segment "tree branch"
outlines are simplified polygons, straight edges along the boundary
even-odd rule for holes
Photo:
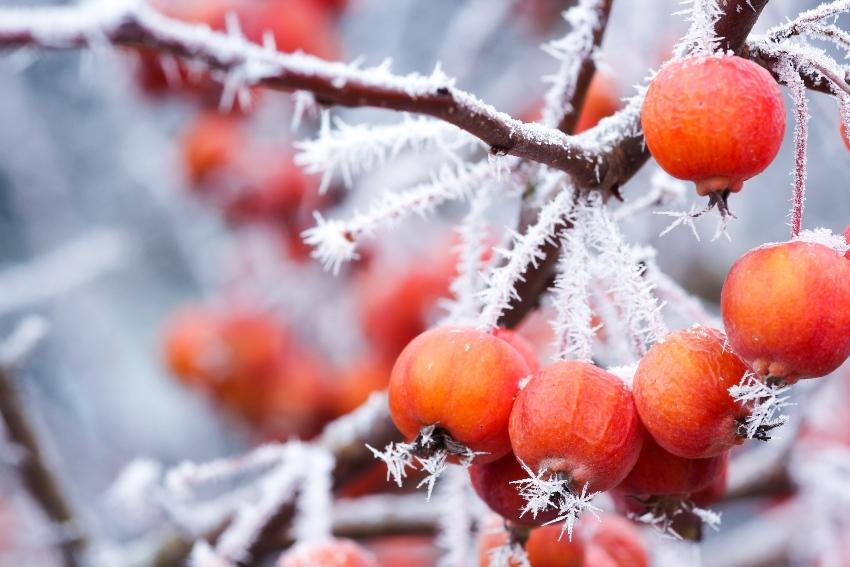
[[[43,325],[35,320],[24,320],[10,339],[3,346],[0,358],[0,419],[2,419],[8,442],[21,449],[23,453],[22,457],[16,468],[25,487],[31,497],[40,507],[51,522],[64,529],[74,529],[74,517],[70,507],[64,496],[59,483],[48,465],[42,452],[34,429],[26,414],[24,405],[16,390],[15,381],[15,368],[17,361],[28,353],[31,343],[19,348],[12,348],[11,343],[30,342],[20,338],[25,335],[34,333],[40,336],[41,330],[30,332],[34,324]],[[81,565],[81,556],[85,546],[85,539],[73,533],[63,534],[60,538],[60,550],[65,566],[76,567]],[[14,355],[10,355],[9,350],[19,350]]]
[[[245,87],[257,85],[283,91],[309,91],[322,104],[352,107],[374,107],[428,115],[448,122],[472,134],[488,144],[494,153],[518,156],[569,173],[579,186],[590,187],[599,185],[599,173],[611,169],[607,147],[622,142],[615,138],[601,148],[593,136],[571,137],[558,130],[538,124],[524,123],[496,110],[473,95],[455,87],[453,81],[437,69],[429,77],[416,74],[404,76],[391,74],[385,66],[367,69],[325,61],[305,54],[286,54],[249,42],[243,38],[212,31],[208,27],[173,20],[145,6],[125,0],[111,4],[103,1],[67,7],[19,8],[0,9],[0,47],[36,46],[52,49],[65,49],[99,45],[104,42],[126,47],[145,47],[162,53],[202,62],[213,69],[239,79],[239,84]],[[627,143],[631,136],[624,133],[622,143]]]

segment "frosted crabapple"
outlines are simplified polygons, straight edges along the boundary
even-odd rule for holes
[[[505,519],[517,524],[530,525],[539,525],[557,518],[556,511],[552,510],[540,513],[535,517],[529,513],[523,514],[522,511],[526,503],[517,490],[515,482],[525,478],[527,474],[518,462],[513,454],[509,454],[494,462],[483,464],[475,464],[468,469],[472,485],[479,497],[495,512]]]
[[[297,544],[282,555],[278,562],[276,567],[316,567],[320,566],[337,567],[380,567],[373,554],[353,541],[344,539],[329,539],[316,542],[304,542]]]
[[[234,163],[246,141],[241,129],[240,123],[233,117],[213,112],[206,112],[199,115],[189,127],[183,137],[182,146],[184,167],[188,177],[194,185],[199,186]]]
[[[631,393],[619,378],[591,364],[582,362],[558,362],[542,369],[534,375],[517,397],[510,419],[510,439],[515,455],[536,473],[544,472],[567,479],[572,489],[580,491],[586,486],[592,491],[603,491],[613,488],[624,479],[637,460],[643,439],[643,432]]]
[[[472,329],[452,327],[440,327],[425,332],[413,340],[400,354],[392,370],[389,387],[389,402],[392,419],[400,431],[409,439],[415,439],[423,428],[435,426],[435,436],[427,442],[456,455],[466,451],[457,445],[479,454],[475,462],[494,461],[509,453],[511,447],[507,429],[511,408],[519,388],[519,381],[530,372],[522,355],[507,342],[493,335]]]
[[[496,515],[485,518],[481,529],[478,544],[479,567],[489,567],[494,553],[498,553],[499,548],[511,545],[523,545],[530,567],[584,567],[586,563],[586,548],[583,536],[576,531],[572,539],[560,538],[560,527],[555,525],[538,527],[526,532],[527,528],[517,530],[512,527],[508,529],[503,519]],[[517,559],[509,562],[510,567],[520,567],[521,563]]]
[[[498,328],[492,332],[497,337],[505,341],[521,354],[526,362],[531,372],[535,372],[539,370],[539,362],[533,345],[524,337],[520,334],[512,330],[503,328]]]
[[[699,56],[673,61],[664,66],[651,82],[642,108],[641,121],[646,142],[652,155],[663,169],[674,177],[695,182],[698,194],[711,196],[711,205],[717,204],[724,213],[727,193],[740,191],[745,181],[763,171],[772,161],[780,148],[785,130],[785,114],[782,93],[770,73],[757,64],[737,56]]]
[[[663,342],[655,344],[639,363],[634,379],[634,398],[641,420],[658,445],[677,456],[691,459],[712,457],[721,455],[743,439],[739,434],[739,427],[749,411],[731,397],[727,389],[740,383],[748,369],[742,360],[727,347],[725,334],[718,330],[695,326],[688,329],[671,333]]]
[[[798,379],[824,376],[839,367],[850,354],[850,262],[833,248],[819,243],[798,240],[754,248],[737,260],[726,277],[721,296],[721,311],[731,347],[749,363],[758,375],[793,382]]]
[[[591,545],[587,550],[586,557],[582,567],[620,567],[615,559],[605,550],[599,546]]]
[[[850,244],[850,226],[849,226],[845,229],[844,234],[845,241],[849,246]],[[850,249],[848,249],[848,250],[845,254],[845,258],[850,259]]]
[[[641,496],[681,496],[685,497],[708,487],[723,471],[728,458],[728,451],[716,456],[703,459],[688,459],[674,455],[664,449],[650,436],[646,436],[640,455],[633,469],[619,486],[618,490],[630,495]]]
[[[588,534],[587,538],[590,547],[599,547],[609,554],[618,567],[649,567],[649,558],[639,531],[632,522],[620,516],[613,514],[602,514],[599,522],[594,518],[589,518],[583,522],[582,526]]]

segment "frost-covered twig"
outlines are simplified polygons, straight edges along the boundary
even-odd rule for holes
[[[586,214],[578,214],[572,221],[572,229],[561,231],[562,253],[558,266],[558,274],[555,281],[553,303],[558,317],[552,322],[555,338],[555,355],[558,360],[571,360],[592,361],[592,340],[595,330],[592,323],[593,312],[590,305],[591,259],[587,246],[586,223]]]
[[[577,103],[582,102],[596,68],[594,57],[603,37],[613,0],[580,0],[575,6],[564,12],[563,17],[571,27],[570,32],[563,37],[544,45],[544,50],[555,58],[561,64],[555,74],[545,78],[551,85],[545,96],[545,105],[543,113],[544,123],[569,133],[574,127],[580,109]]]
[[[693,55],[709,55],[717,52],[720,46],[720,39],[716,32],[716,25],[723,15],[723,11],[718,0],[685,0],[684,4],[689,4],[690,8],[682,13],[687,14],[687,19],[690,23],[689,29],[685,36],[676,47],[676,56]]]
[[[729,388],[729,394],[736,401],[748,409],[750,413],[739,426],[739,433],[749,439],[769,440],[768,432],[788,422],[788,417],[781,414],[782,409],[789,406],[787,393],[790,389],[789,385],[783,382],[775,383],[763,381],[753,373],[748,371],[742,378],[740,383]]]
[[[357,244],[360,239],[374,235],[379,228],[395,226],[405,218],[415,214],[425,217],[430,214],[440,205],[448,201],[464,199],[475,189],[480,187],[483,192],[493,188],[480,186],[489,182],[491,178],[490,166],[486,162],[457,170],[445,168],[431,182],[420,185],[402,193],[385,193],[366,212],[356,213],[349,220],[325,219],[316,212],[316,226],[303,232],[305,242],[314,247],[313,255],[328,269],[337,274],[343,263],[357,258]]]
[[[6,437],[4,441],[21,450],[21,457],[16,464],[16,469],[26,490],[53,524],[52,528],[63,533],[64,537],[57,538],[64,563],[67,567],[80,566],[86,542],[80,531],[83,526],[77,525],[72,510],[63,493],[60,482],[56,477],[52,467],[42,449],[23,402],[17,391],[15,368],[43,334],[43,322],[29,318],[22,321],[9,340],[5,341],[0,348],[3,354],[0,364],[0,417]]]
[[[802,12],[795,18],[787,23],[776,26],[767,31],[766,35],[773,41],[779,41],[806,32],[809,28],[846,12],[850,11],[850,1],[846,0],[837,0],[832,2],[824,3],[813,9]]]
[[[519,298],[516,289],[517,284],[522,281],[527,268],[535,266],[545,255],[540,251],[544,245],[554,239],[559,226],[564,225],[573,205],[575,191],[564,181],[562,186],[551,202],[547,203],[541,211],[536,222],[528,228],[525,234],[514,234],[513,244],[510,250],[498,250],[497,253],[504,258],[504,263],[493,268],[487,275],[486,289],[479,295],[484,308],[477,324],[481,329],[488,330],[495,328],[503,312],[510,308],[511,301]]]
[[[806,194],[807,159],[808,127],[809,114],[807,96],[805,84],[793,64],[789,61],[786,73],[794,104],[795,128],[794,127],[795,163],[793,174],[793,205],[790,213],[791,221],[791,236],[795,237],[799,235],[802,229],[802,223]]]
[[[473,324],[482,307],[479,296],[484,284],[483,272],[486,264],[489,235],[486,214],[492,202],[492,195],[487,190],[479,190],[471,200],[470,210],[458,229],[459,241],[456,251],[458,255],[456,276],[449,287],[454,299],[445,302],[447,313],[444,324],[467,325]]]
[[[94,37],[122,46],[144,45],[149,48],[201,63],[239,81],[231,90],[256,85],[287,91],[309,91],[324,103],[354,107],[371,106],[428,115],[449,122],[480,139],[496,152],[529,159],[570,173],[589,186],[595,169],[608,158],[557,130],[538,124],[524,123],[496,110],[473,95],[456,88],[453,81],[437,69],[430,75],[411,74],[402,76],[391,73],[388,64],[366,69],[353,65],[327,62],[305,54],[283,54],[264,46],[253,44],[236,35],[211,31],[207,27],[173,20],[142,4],[134,2],[112,2],[102,0],[83,5],[30,8],[5,8],[0,11],[0,46],[39,46],[58,50],[92,45]]]
[[[658,167],[651,177],[650,190],[645,194],[631,201],[627,202],[615,210],[613,214],[614,220],[618,222],[625,219],[630,218],[643,212],[658,207],[682,203],[687,192],[687,186],[684,182],[672,177]]]
[[[444,551],[438,563],[439,567],[466,567],[474,562],[472,555],[474,548],[474,541],[472,537],[474,520],[470,480],[468,474],[463,468],[454,466],[449,469],[438,493],[438,504],[441,509],[438,527],[437,544]]]
[[[642,252],[626,244],[619,228],[611,217],[607,207],[597,199],[592,199],[588,206],[588,233],[591,244],[597,251],[599,258],[594,264],[599,279],[605,283],[622,315],[634,343],[635,352],[639,355],[645,354],[651,345],[661,340],[668,332],[661,313],[661,306],[653,294],[654,285],[652,281],[644,276],[646,268],[641,259]]]
[[[340,176],[345,184],[350,187],[358,176],[380,166],[404,151],[419,151],[434,149],[441,151],[458,163],[460,158],[457,154],[462,148],[481,144],[479,140],[450,124],[429,118],[413,118],[406,116],[402,122],[387,126],[349,125],[340,118],[331,120],[329,113],[324,113],[321,128],[315,139],[295,143],[298,152],[294,162],[303,167],[307,173],[322,175],[322,191],[328,187],[334,176]]]

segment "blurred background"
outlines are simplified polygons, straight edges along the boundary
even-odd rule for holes
[[[412,221],[369,242],[360,259],[335,277],[313,261],[298,234],[312,225],[316,208],[333,217],[364,207],[377,192],[402,190],[426,179],[444,159],[436,152],[401,154],[346,189],[336,178],[325,195],[318,194],[319,178],[305,174],[293,163],[296,141],[314,137],[320,121],[309,112],[293,131],[293,97],[276,92],[254,92],[250,109],[221,109],[222,89],[201,70],[149,53],[103,47],[89,51],[47,53],[26,49],[4,52],[0,58],[0,336],[9,334],[23,316],[42,316],[50,331],[15,377],[47,452],[74,507],[87,525],[106,534],[119,528],[104,515],[105,495],[125,464],[140,457],[171,464],[238,453],[265,440],[313,436],[327,420],[347,412],[385,385],[392,359],[408,340],[441,316],[439,298],[447,296],[454,265],[450,252],[464,204],[446,207],[435,220]],[[460,86],[516,117],[535,120],[547,85],[540,80],[558,66],[539,46],[569,29],[558,13],[572,3],[564,0],[160,0],[160,9],[173,16],[222,28],[226,11],[236,11],[243,33],[257,41],[270,29],[279,48],[374,65],[391,56],[394,72],[430,72],[438,61]],[[729,226],[730,239],[710,240],[717,220],[711,215],[698,222],[701,243],[683,226],[659,239],[671,218],[643,213],[624,222],[630,241],[656,246],[660,267],[714,310],[727,269],[740,254],[757,244],[787,239],[791,189],[793,116],[788,115],[788,135],[778,159],[729,202],[738,219]],[[616,1],[588,105],[588,125],[616,109],[667,57],[687,27],[678,0]],[[810,96],[809,191],[803,227],[842,230],[850,220],[850,153],[840,140],[836,100],[813,92]],[[53,557],[42,548],[46,534],[37,512],[20,489],[11,464],[0,468],[0,565],[53,565]],[[765,8],[757,32],[818,3],[814,0],[774,0]],[[333,115],[353,124],[397,123],[401,116],[385,111],[333,109]],[[655,166],[651,163],[622,190],[627,202],[647,192]],[[679,209],[701,204],[690,186]],[[214,357],[224,347],[232,349],[229,366]],[[48,4],[24,0],[0,0],[0,5]],[[510,224],[513,207],[493,214]]]

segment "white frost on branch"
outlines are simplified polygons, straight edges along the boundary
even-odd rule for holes
[[[496,328],[499,319],[504,312],[510,308],[511,301],[519,298],[515,287],[524,279],[524,274],[529,266],[536,267],[544,255],[542,249],[545,244],[554,242],[558,227],[564,223],[572,209],[574,197],[574,189],[562,180],[562,187],[552,200],[542,208],[535,223],[528,228],[525,234],[514,233],[511,249],[497,249],[496,254],[505,261],[490,270],[486,278],[486,288],[480,294],[481,301],[484,306],[477,326],[482,330],[488,331]]]
[[[788,403],[790,386],[786,384],[770,385],[748,370],[742,378],[740,383],[729,388],[729,394],[737,402],[749,410],[749,414],[746,418],[744,424],[744,430],[748,439],[752,439],[765,434],[765,432],[785,424],[788,420],[788,416],[782,414],[782,410],[792,404]]]
[[[481,310],[480,295],[484,285],[483,273],[485,268],[489,236],[487,213],[492,201],[490,193],[485,190],[479,190],[471,200],[471,205],[468,213],[458,228],[459,242],[455,249],[457,256],[457,272],[450,286],[453,299],[443,302],[448,312],[442,324],[465,326],[473,325]]]
[[[592,323],[593,314],[590,303],[590,287],[592,278],[591,259],[588,248],[585,208],[580,208],[572,220],[572,228],[561,232],[562,253],[559,260],[554,288],[553,304],[558,316],[551,322],[555,337],[555,360],[579,360],[588,362],[592,360],[592,340],[596,330]]]
[[[335,460],[331,454],[321,449],[313,449],[307,452],[305,462],[300,463],[301,468],[305,471],[302,484],[296,502],[296,514],[292,531],[294,537],[298,542],[326,539],[332,535],[332,521],[333,515],[332,476]]]
[[[715,26],[723,14],[719,0],[683,0],[683,4],[690,7],[680,13],[685,14],[690,25],[689,29],[685,36],[676,47],[676,56],[681,57],[687,55],[711,55],[716,53],[720,46],[720,41],[715,31]]]
[[[294,161],[308,173],[322,175],[321,190],[325,191],[335,176],[340,176],[347,187],[352,186],[357,177],[384,164],[404,151],[421,151],[435,149],[450,157],[456,164],[462,163],[458,152],[467,147],[483,145],[481,141],[456,127],[445,122],[429,118],[413,118],[407,115],[400,123],[386,126],[351,125],[338,118],[331,120],[330,113],[324,112],[318,135],[315,139],[297,142],[295,146],[298,151]]]
[[[355,213],[349,220],[325,219],[315,212],[316,226],[303,232],[304,241],[315,248],[311,254],[336,275],[343,264],[357,258],[357,245],[359,240],[375,235],[379,228],[393,228],[403,220],[415,214],[425,217],[434,212],[437,207],[449,201],[466,199],[474,189],[493,190],[481,185],[489,182],[492,174],[487,162],[457,169],[445,168],[437,174],[431,182],[422,184],[402,193],[384,193],[367,211]]]
[[[385,391],[372,393],[367,401],[348,414],[340,417],[326,425],[322,433],[315,443],[332,453],[338,453],[347,447],[351,446],[377,428],[382,426],[389,418],[389,412],[387,395]]]
[[[645,276],[646,266],[642,260],[643,251],[625,243],[622,233],[612,218],[610,212],[598,196],[593,196],[588,205],[588,233],[591,244],[598,254],[598,259],[594,264],[595,274],[611,294],[629,331],[636,354],[643,356],[651,345],[663,339],[668,332],[661,313],[661,306],[654,294],[654,284]]]
[[[792,207],[790,213],[792,236],[797,236],[802,229],[802,219],[804,211],[806,192],[807,162],[808,127],[809,118],[807,92],[806,86],[800,74],[797,66],[792,59],[783,58],[780,62],[779,67],[780,77],[789,87],[794,105],[793,110],[795,118],[794,138],[795,158],[794,168],[792,172],[793,180],[793,188]]]
[[[658,167],[653,173],[650,182],[650,190],[645,194],[620,206],[613,214],[614,220],[618,222],[625,219],[630,218],[643,212],[658,207],[677,205],[683,202],[688,190],[687,184],[680,180],[674,178]]]
[[[505,545],[499,546],[494,548],[488,552],[488,560],[487,567],[533,567],[530,562],[527,553],[521,544],[514,542],[509,542]]]
[[[576,5],[563,13],[563,17],[572,28],[564,37],[545,44],[542,48],[560,63],[559,68],[555,74],[544,78],[551,86],[545,95],[545,105],[543,113],[544,123],[556,128],[567,112],[573,112],[570,102],[574,96],[581,67],[584,61],[594,56],[596,49],[594,36],[601,24],[599,15],[603,4],[602,0],[580,0]]]
[[[473,508],[473,502],[469,477],[468,473],[461,467],[451,466],[446,473],[437,496],[438,503],[440,510],[436,543],[443,552],[438,562],[438,567],[466,567],[474,563],[473,557],[474,543],[472,536],[474,523]]]
[[[768,30],[766,34],[771,40],[776,41],[786,39],[796,34],[802,33],[806,33],[811,27],[850,11],[850,0],[835,0],[837,1],[823,3],[817,7],[800,13],[797,17],[790,21],[772,28]]]

